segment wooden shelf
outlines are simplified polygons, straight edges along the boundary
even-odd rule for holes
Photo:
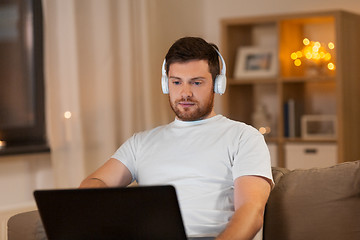
[[[327,138],[321,139],[311,139],[295,138],[283,138],[283,142],[301,143],[335,143],[338,141],[335,139],[325,139]]]
[[[228,89],[223,102],[226,115],[233,119],[253,125],[252,115],[259,104],[265,105],[270,116],[272,132],[270,136],[265,136],[266,141],[277,146],[278,166],[286,166],[286,159],[285,149],[287,144],[335,144],[337,149],[337,162],[352,161],[360,159],[360,125],[360,70],[357,59],[360,54],[360,27],[360,16],[346,11],[327,11],[325,12],[318,12],[270,16],[225,19],[221,22],[222,34],[222,52],[227,64]],[[333,140],[326,139],[312,140],[305,140],[301,138],[299,130],[293,139],[286,137],[284,129],[286,125],[284,106],[292,98],[301,108],[295,121],[299,122],[302,115],[336,115],[337,138]],[[277,50],[277,64],[279,71],[276,77],[266,77],[235,79],[234,75],[238,49],[242,47],[257,47],[267,45]],[[332,54],[336,69],[322,75],[310,76],[306,63],[299,67],[294,66],[290,57],[291,53],[302,48],[302,41],[305,37],[318,41],[331,41],[336,44]]]
[[[316,76],[314,77],[286,77],[280,78],[280,81],[283,82],[318,82],[334,82],[335,84],[336,78],[337,77],[331,76]]]
[[[329,139],[323,138],[325,139],[304,139],[299,137],[295,138],[281,138],[264,136],[266,141],[266,142],[271,143],[337,143],[337,139]]]

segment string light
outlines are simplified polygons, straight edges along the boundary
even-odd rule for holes
[[[310,40],[308,38],[304,38],[303,43],[305,46],[309,45],[310,44]]]
[[[327,66],[329,70],[335,70],[335,65],[334,64],[330,62],[330,64],[329,62]]]
[[[70,119],[72,117],[72,113],[70,111],[66,111],[65,113],[64,111],[64,118],[66,119]]]
[[[271,132],[271,128],[269,127],[261,127],[257,130],[263,135],[268,134]]]
[[[301,66],[302,63],[300,59],[296,59],[294,62],[295,66]]]
[[[324,62],[329,62],[332,58],[331,54],[330,54],[320,42],[316,41],[311,41],[307,38],[304,38],[303,41],[304,46],[302,50],[291,53],[290,58],[292,59],[295,66],[301,66],[302,64],[301,58],[306,58],[306,59],[316,63],[317,64]],[[335,64],[333,63],[328,63],[327,67],[330,71],[335,70]],[[329,50],[334,50],[335,46],[333,42],[328,42],[327,46]]]
[[[0,149],[6,147],[6,141],[0,140]]]
[[[296,53],[294,51],[291,55],[291,59],[296,60],[298,57]]]

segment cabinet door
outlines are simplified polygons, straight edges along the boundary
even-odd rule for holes
[[[285,146],[285,157],[286,161],[285,163],[287,168],[291,170],[300,168],[305,169],[317,167],[327,167],[336,164],[337,160],[337,145],[334,143],[320,143],[316,144],[302,143],[287,143]]]

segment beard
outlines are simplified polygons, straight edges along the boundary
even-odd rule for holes
[[[212,93],[202,106],[199,102],[192,98],[183,99],[175,100],[175,102],[171,102],[170,97],[169,98],[169,102],[172,109],[176,115],[179,120],[186,121],[193,121],[200,120],[205,118],[212,112],[214,103],[214,93]],[[184,107],[179,106],[179,102],[185,102],[183,101],[190,102],[193,104],[192,106],[183,108]]]

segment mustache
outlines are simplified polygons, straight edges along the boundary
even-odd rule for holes
[[[177,104],[181,102],[188,102],[195,103],[199,102],[197,101],[191,97],[187,98],[182,98],[178,100],[175,101],[176,104],[177,102]]]

